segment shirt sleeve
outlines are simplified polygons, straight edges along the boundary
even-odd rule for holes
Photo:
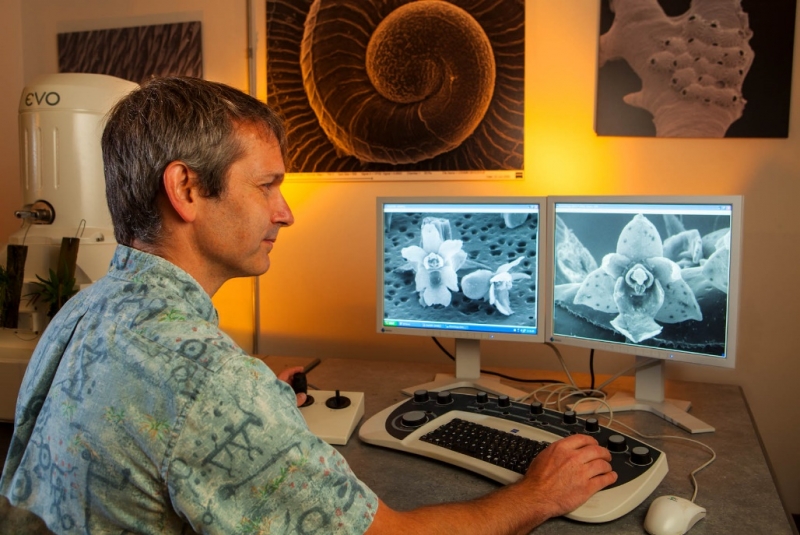
[[[377,497],[365,484],[359,481],[338,451],[311,433],[296,406],[294,392],[274,375],[261,361],[243,356],[230,361],[208,379],[186,415],[174,448],[167,461],[166,472],[169,494],[176,511],[188,521],[196,532],[211,534],[313,533],[338,534],[363,533],[370,525],[378,505]]]

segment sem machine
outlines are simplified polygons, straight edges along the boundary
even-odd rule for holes
[[[56,271],[62,238],[78,238],[79,244],[75,277],[77,287],[84,287],[105,275],[116,245],[106,201],[100,140],[106,114],[119,99],[137,87],[135,83],[105,75],[78,73],[62,73],[38,77],[23,89],[19,105],[19,130],[22,203],[14,215],[21,220],[21,227],[9,237],[8,245],[27,246],[17,327],[0,328],[0,420],[13,421],[16,398],[27,364],[47,322],[47,305],[30,298],[37,275],[47,280],[50,269]],[[7,246],[0,253],[0,264],[7,266]]]

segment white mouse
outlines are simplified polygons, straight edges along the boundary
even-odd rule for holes
[[[669,495],[657,497],[649,507],[644,523],[645,530],[651,535],[682,535],[686,533],[700,520],[706,516],[706,509],[687,499]]]

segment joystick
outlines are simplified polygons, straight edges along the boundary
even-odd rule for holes
[[[327,399],[325,405],[329,408],[336,410],[340,410],[349,407],[352,401],[347,397],[341,395],[339,390],[336,390],[334,396]]]
[[[295,393],[307,393],[308,384],[307,383],[307,378],[305,372],[301,371],[294,374],[291,379],[291,387]]]
[[[307,391],[308,389],[307,377],[305,372],[296,372],[291,379],[291,387],[296,394],[303,393],[307,396],[305,401],[300,407],[307,407],[311,405],[315,402],[313,396],[309,395]]]
[[[311,385],[316,398],[325,402],[315,402],[315,398],[308,394],[308,388],[307,373],[321,363],[320,359],[316,359],[300,371],[293,374],[290,380],[290,384],[295,393],[305,393],[307,397],[306,402],[298,408],[310,431],[319,438],[333,445],[345,445],[365,412],[364,393],[360,392],[322,391]]]

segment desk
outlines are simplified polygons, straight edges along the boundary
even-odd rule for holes
[[[717,461],[697,475],[699,486],[697,503],[708,510],[708,516],[689,531],[690,535],[754,534],[789,535],[795,532],[782,506],[742,391],[738,386],[669,381],[667,385],[667,397],[693,401],[692,414],[716,427],[716,432],[692,436],[652,414],[641,412],[617,413],[614,418],[648,435],[676,435],[698,439],[717,451]],[[362,443],[357,437],[357,430],[346,446],[337,446],[357,475],[390,506],[399,510],[407,510],[430,504],[473,499],[498,488],[497,483],[464,470],[424,458]],[[365,392],[366,418],[405,398],[400,389],[428,381],[437,373],[452,373],[452,366],[370,360],[326,359],[308,375],[308,383],[318,389],[360,391]],[[670,493],[691,499],[693,488],[688,474],[709,459],[709,453],[702,447],[682,441],[657,439],[642,439],[667,454],[670,471],[655,493],[629,514],[606,524],[583,524],[563,518],[552,519],[536,530],[536,534],[575,533],[598,534],[644,533],[642,526],[649,505],[656,496]],[[312,359],[264,356],[265,362],[276,371],[292,365],[302,365]],[[502,371],[515,377],[563,379],[562,373],[507,369]],[[633,392],[633,378],[623,377],[608,386],[610,395],[616,390]],[[579,385],[588,385],[588,375],[572,374]],[[522,389],[531,390],[530,384],[508,382]]]

